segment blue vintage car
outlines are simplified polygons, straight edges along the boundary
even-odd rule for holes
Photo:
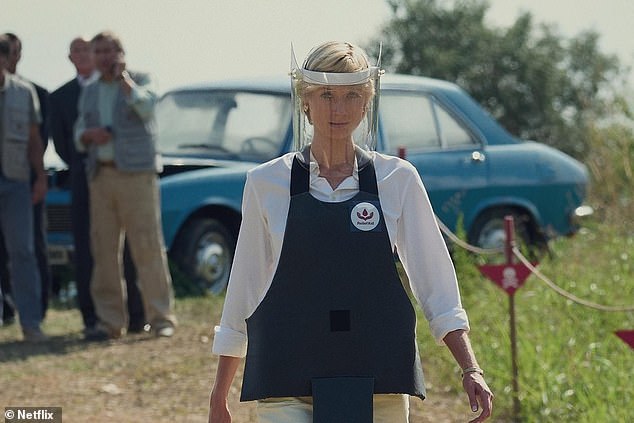
[[[517,234],[530,244],[542,245],[553,237],[573,234],[577,229],[576,217],[580,214],[588,182],[587,171],[581,163],[557,150],[536,142],[519,140],[508,133],[463,90],[450,82],[414,76],[387,75],[381,79],[380,117],[377,151],[404,156],[416,166],[428,191],[437,216],[453,231],[461,220],[470,243],[483,247],[498,247],[504,238],[503,219],[505,215],[514,215]],[[161,176],[161,207],[165,240],[171,258],[190,276],[214,292],[222,292],[227,282],[241,217],[241,199],[247,171],[254,166],[289,151],[292,145],[290,82],[287,77],[218,82],[194,85],[170,91],[163,95],[156,109],[159,131],[158,143],[164,166]],[[63,210],[65,193],[53,189],[49,195],[49,212],[51,220],[58,223],[51,228],[51,248],[60,250],[69,235]]]

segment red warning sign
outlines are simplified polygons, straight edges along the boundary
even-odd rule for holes
[[[634,348],[634,330],[619,330],[614,333],[618,336],[632,348]]]
[[[531,273],[531,272],[523,263],[516,263],[512,264],[492,265],[485,265],[479,266],[479,270],[483,275],[491,280],[510,295],[514,295],[515,291],[520,288]]]

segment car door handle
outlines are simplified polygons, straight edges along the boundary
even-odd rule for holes
[[[486,156],[482,153],[478,151],[473,151],[471,154],[471,161],[474,162],[484,162],[486,158]]]

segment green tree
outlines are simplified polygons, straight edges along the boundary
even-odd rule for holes
[[[433,77],[453,81],[465,89],[513,134],[525,139],[533,139],[552,145],[581,159],[587,154],[590,143],[589,129],[596,121],[610,116],[615,112],[627,112],[626,104],[620,94],[625,72],[616,56],[602,54],[598,47],[599,36],[596,32],[586,31],[571,39],[566,39],[559,35],[554,27],[543,24],[536,26],[530,13],[522,13],[511,26],[505,29],[488,26],[485,19],[489,4],[483,0],[462,0],[448,1],[426,0],[387,0],[392,10],[392,16],[382,29],[378,40],[373,40],[369,45],[370,52],[376,55],[379,41],[383,43],[382,64],[388,71]]]

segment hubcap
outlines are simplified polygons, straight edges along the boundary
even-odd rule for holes
[[[506,234],[503,226],[500,221],[489,221],[482,229],[478,238],[478,246],[491,249],[502,247],[504,245],[506,238]]]
[[[213,293],[219,293],[226,287],[229,262],[228,248],[222,237],[217,234],[206,234],[200,241],[196,256],[197,261],[196,266],[196,273],[204,282],[207,289]]]

